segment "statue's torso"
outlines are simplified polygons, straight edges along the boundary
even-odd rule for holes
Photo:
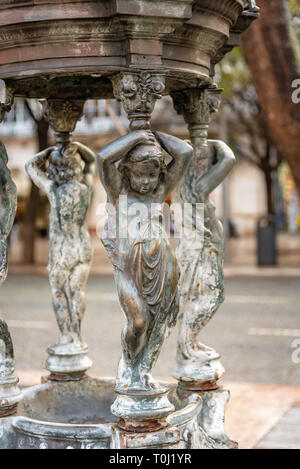
[[[50,233],[50,243],[51,247],[49,255],[49,263],[48,268],[50,269],[57,265],[64,266],[67,270],[79,262],[88,263],[91,261],[91,240],[85,223],[91,197],[91,191],[86,185],[78,181],[69,181],[55,187],[50,197],[51,208],[50,219],[51,228]]]

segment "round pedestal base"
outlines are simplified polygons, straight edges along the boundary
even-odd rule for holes
[[[218,389],[217,381],[223,377],[225,370],[220,360],[220,355],[214,352],[214,355],[205,357],[205,356],[201,359],[194,358],[189,360],[177,360],[177,365],[172,376],[179,381],[180,385],[195,391],[208,391]]]
[[[92,365],[92,361],[88,358],[88,348],[86,344],[66,344],[60,345],[49,346],[48,350],[49,356],[46,362],[46,368],[51,372],[50,379],[57,380],[79,380]]]
[[[15,375],[13,371],[10,375],[0,378],[0,417],[3,417],[11,415],[15,413],[17,409],[18,404],[22,397],[22,393],[18,386],[19,379]]]
[[[127,431],[144,432],[152,432],[167,427],[166,418],[175,409],[173,404],[171,404],[168,398],[168,391],[159,394],[155,393],[131,395],[118,393],[116,399],[111,407],[111,411],[115,416],[119,417],[119,426]]]

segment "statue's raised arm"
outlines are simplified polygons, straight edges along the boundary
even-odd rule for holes
[[[216,154],[216,163],[199,179],[198,184],[197,193],[201,199],[199,202],[203,202],[209,195],[209,194],[219,186],[230,172],[234,166],[236,161],[235,157],[231,149],[224,142],[217,140],[208,140],[208,143],[214,147]]]
[[[184,141],[176,137],[160,132],[155,132],[154,134],[162,148],[173,158],[171,162],[167,165],[167,169],[165,183],[165,195],[168,195],[177,185],[180,180],[183,176],[191,159],[193,153],[193,149],[191,145]]]
[[[81,143],[79,142],[72,142],[68,146],[64,152],[64,154],[67,158],[69,151],[71,156],[78,152],[84,163],[83,176],[83,181],[88,187],[92,188],[94,179],[95,167],[96,156],[93,151]]]
[[[98,154],[98,166],[100,179],[105,188],[109,198],[113,202],[115,202],[119,196],[122,186],[122,177],[115,164],[118,162],[129,153],[132,148],[139,144],[144,142],[148,139],[148,135],[146,131],[136,131],[130,133],[103,147]]]
[[[46,169],[46,163],[51,153],[56,147],[51,147],[46,149],[39,153],[33,158],[28,162],[26,164],[26,170],[28,174],[37,187],[38,187],[42,190],[48,194],[52,185],[52,181],[48,177]]]

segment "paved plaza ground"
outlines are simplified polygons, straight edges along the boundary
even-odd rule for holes
[[[284,278],[272,277],[231,277],[226,279],[226,300],[214,318],[202,333],[203,342],[212,346],[222,354],[223,362],[227,370],[226,379],[231,381],[300,386],[300,364],[293,363],[292,358],[293,349],[292,344],[300,335],[299,307],[300,303],[300,287],[299,278],[289,277]],[[46,356],[45,348],[56,340],[58,332],[51,304],[51,298],[47,277],[42,275],[20,275],[10,274],[1,289],[0,306],[2,316],[7,319],[14,339],[17,367],[21,369],[42,369]],[[113,277],[107,276],[97,276],[91,275],[87,287],[87,310],[83,325],[83,338],[89,345],[91,357],[94,363],[92,370],[93,374],[115,375],[120,354],[120,336],[124,320],[116,297]],[[175,330],[165,343],[154,372],[158,377],[171,377],[175,361],[175,355],[177,331]]]
[[[300,447],[299,437],[300,433],[300,364],[293,363],[292,354],[295,350],[292,345],[295,340],[300,339],[300,323],[299,319],[300,289],[299,277],[286,276],[278,277],[273,272],[271,276],[231,276],[226,279],[226,300],[214,318],[202,333],[202,341],[221,352],[223,363],[227,370],[223,385],[231,390],[232,397],[228,406],[226,420],[229,435],[240,443],[240,448],[267,447]],[[51,304],[51,297],[47,278],[41,268],[41,275],[10,274],[1,289],[0,314],[8,321],[15,345],[17,371],[24,386],[38,383],[43,372],[43,364],[46,358],[46,348],[56,340],[58,332]],[[120,352],[120,336],[124,320],[115,293],[113,276],[91,275],[87,288],[87,310],[83,325],[83,338],[89,345],[91,357],[94,363],[90,372],[94,375],[115,376]],[[154,371],[156,377],[171,378],[175,360],[177,330],[174,331],[166,342]]]

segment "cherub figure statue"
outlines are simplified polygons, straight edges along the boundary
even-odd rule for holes
[[[81,322],[85,312],[85,287],[88,277],[92,256],[92,248],[89,233],[85,222],[91,199],[95,157],[92,151],[78,142],[70,143],[68,140],[65,144],[59,143],[58,147],[51,147],[38,154],[26,165],[26,169],[33,182],[47,194],[51,206],[50,219],[50,247],[48,267],[54,309],[61,336],[55,345],[49,348],[48,369],[53,372],[65,371],[51,359],[51,355],[70,355],[78,353],[87,347],[81,342]],[[67,366],[66,371],[72,371]]]
[[[3,283],[7,275],[7,238],[11,230],[15,216],[17,205],[17,189],[11,177],[10,171],[7,166],[8,158],[5,146],[0,141],[0,285]],[[6,416],[15,412],[18,403],[21,398],[21,393],[18,387],[18,379],[14,373],[14,355],[12,339],[6,323],[0,317],[0,417]]]
[[[4,144],[0,141],[0,285],[3,283],[7,275],[7,238],[13,225],[17,206],[17,189],[11,177],[9,169],[7,168],[8,156]]]
[[[201,166],[205,152],[205,147],[200,150],[195,149],[193,162],[188,169],[184,183],[178,188],[173,197],[174,201],[183,201],[193,205],[202,204],[204,211],[202,221],[203,225],[199,227],[199,220],[194,219],[197,211],[191,212],[191,219],[186,221],[185,236],[181,241],[177,249],[177,255],[181,269],[181,310],[182,314],[178,340],[177,357],[177,366],[173,376],[187,384],[203,383],[210,387],[223,375],[224,370],[219,361],[219,354],[212,349],[199,342],[199,334],[211,319],[224,300],[223,261],[224,245],[223,228],[215,213],[215,208],[209,197],[211,193],[227,176],[235,164],[235,158],[231,150],[224,142],[208,140],[209,149],[206,153],[212,155],[207,160],[208,170],[201,175]],[[200,247],[190,242],[196,229],[203,230],[203,239]],[[192,232],[190,236],[186,233],[189,226]]]
[[[225,371],[220,361],[220,355],[212,348],[201,343],[199,339],[200,333],[212,318],[224,300],[224,288],[223,267],[224,245],[223,228],[215,213],[215,208],[210,198],[211,192],[221,184],[235,164],[235,157],[230,148],[223,141],[207,140],[207,132],[213,115],[219,108],[222,90],[214,89],[207,90],[191,89],[173,94],[175,108],[184,118],[188,124],[192,143],[194,150],[192,161],[187,170],[183,181],[172,194],[172,201],[182,204],[188,204],[194,208],[185,215],[185,231],[177,249],[177,256],[181,271],[181,307],[180,322],[176,360],[177,365],[173,374],[184,386],[198,390],[208,390],[217,388],[217,382],[223,375]]]
[[[114,209],[108,211],[109,217],[103,232],[102,241],[114,266],[115,279],[120,305],[126,317],[126,323],[122,335],[122,357],[120,361],[116,386],[116,391],[131,394],[138,392],[155,392],[159,390],[150,373],[169,329],[175,324],[178,312],[178,289],[179,269],[177,261],[160,220],[161,207],[167,196],[175,187],[181,178],[192,156],[192,147],[179,139],[159,132],[153,133],[149,130],[136,130],[109,144],[100,151],[98,160],[100,177],[107,193],[109,203]],[[123,231],[123,235],[111,236],[109,226],[115,210],[117,232]],[[151,217],[151,204],[155,204],[159,207],[155,215]],[[164,150],[172,157],[172,162],[166,165]]]

